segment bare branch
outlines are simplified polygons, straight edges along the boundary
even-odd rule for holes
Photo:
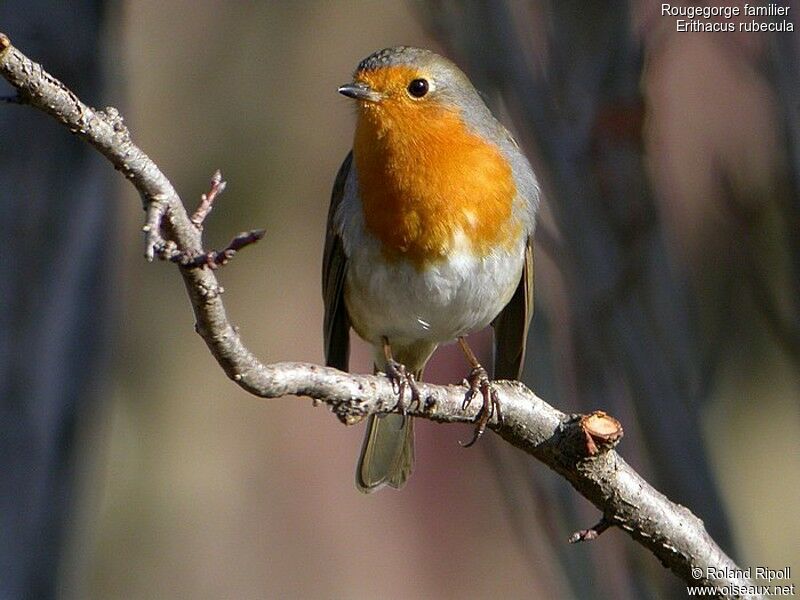
[[[568,542],[572,544],[587,541],[592,541],[598,537],[612,525],[612,521],[606,520],[604,516],[596,525],[589,529],[580,530],[572,534],[569,539]]]
[[[224,263],[237,250],[260,238],[263,232],[256,231],[238,236],[220,254],[203,251],[200,230],[188,215],[176,191],[154,162],[133,143],[117,111],[108,107],[103,113],[83,104],[69,89],[12,46],[6,36],[0,34],[0,74],[16,88],[20,99],[49,114],[94,147],[131,181],[142,197],[146,213],[146,254],[179,262],[195,315],[197,330],[226,374],[244,389],[260,397],[275,398],[287,395],[306,396],[326,404],[343,423],[352,424],[372,414],[398,411],[398,399],[390,381],[382,376],[349,374],[333,369],[305,363],[262,364],[243,344],[236,329],[229,322],[221,298],[222,289],[211,269],[190,267]],[[684,580],[694,585],[717,586],[717,593],[723,595],[719,586],[753,586],[750,580],[737,576],[737,567],[707,533],[701,521],[686,508],[672,502],[642,479],[612,448],[623,432],[617,421],[602,413],[573,417],[554,409],[519,382],[499,382],[496,387],[503,406],[503,426],[493,417],[488,426],[509,442],[541,461],[561,475],[602,512],[603,520],[594,528],[577,537],[588,540],[613,524],[626,532]],[[419,383],[420,402],[412,403],[409,389],[403,402],[411,415],[441,422],[471,422],[477,417],[478,407],[463,407],[467,388]],[[209,211],[216,193],[212,188],[196,214],[200,221]],[[729,576],[711,579],[705,576],[714,570]],[[742,598],[757,598],[758,594],[741,594]],[[693,570],[703,574],[699,579],[691,574]]]
[[[170,253],[168,250],[168,245],[162,234],[162,223],[167,207],[166,203],[161,198],[153,197],[147,207],[145,224],[142,229],[145,234],[145,258],[151,263],[156,256],[161,257]],[[170,250],[177,252],[176,248],[170,248]]]
[[[207,267],[215,269],[228,263],[239,250],[262,239],[265,234],[264,228],[241,233],[234,237],[224,249],[220,251],[210,251],[195,257],[191,257],[180,255],[172,260],[187,268],[192,268]]]
[[[227,184],[222,178],[221,170],[217,170],[212,177],[209,192],[201,195],[201,201],[191,218],[192,223],[201,230],[204,221],[213,208],[213,204],[217,196],[224,191]]]

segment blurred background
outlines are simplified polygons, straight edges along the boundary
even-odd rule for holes
[[[566,413],[603,409],[621,419],[627,433],[618,450],[653,484],[703,518],[711,534],[741,565],[800,571],[800,145],[798,33],[681,33],[656,1],[505,0],[493,2],[347,0],[255,3],[185,0],[127,2],[6,0],[0,6],[0,30],[90,104],[119,106],[134,136],[193,208],[214,170],[221,168],[229,185],[206,224],[207,246],[219,247],[238,231],[264,226],[268,235],[221,271],[229,313],[261,360],[322,361],[320,270],[327,206],[334,175],[352,143],[353,106],[336,92],[360,59],[379,48],[401,44],[431,47],[458,62],[523,145],[541,178],[545,198],[537,234],[536,304],[524,382]],[[654,598],[685,597],[684,586],[627,536],[613,528],[591,544],[568,546],[570,532],[595,524],[599,512],[548,469],[488,435],[473,451],[458,447],[470,428],[418,423],[417,469],[405,489],[362,496],[352,482],[363,426],[344,428],[324,409],[293,397],[269,402],[249,396],[225,377],[196,333],[182,282],[172,266],[144,262],[141,204],[134,190],[91,150],[40,113],[0,104],[0,253],[0,598]],[[462,379],[467,369],[460,354],[451,347],[440,350],[426,376],[441,383]],[[368,350],[357,344],[351,369],[369,372]],[[489,362],[490,334],[477,335]],[[795,27],[798,6],[785,2]]]

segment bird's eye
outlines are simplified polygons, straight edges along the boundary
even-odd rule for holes
[[[429,89],[429,85],[427,79],[413,79],[408,86],[408,93],[412,96],[416,98],[420,98],[424,96],[428,93]]]

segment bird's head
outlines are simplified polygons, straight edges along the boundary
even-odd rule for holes
[[[356,100],[358,104],[359,116],[380,122],[385,126],[404,121],[420,121],[424,123],[427,119],[441,117],[443,113],[456,113],[468,118],[474,113],[484,114],[487,110],[471,83],[461,70],[449,60],[428,50],[410,47],[394,47],[375,52],[360,62],[354,74],[353,81],[339,87],[338,92]]]

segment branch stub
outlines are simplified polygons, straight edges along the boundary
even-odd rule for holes
[[[588,454],[594,456],[602,451],[606,451],[615,447],[623,436],[624,432],[621,423],[615,418],[602,411],[598,410],[588,414],[581,416],[579,424],[585,435]]]

